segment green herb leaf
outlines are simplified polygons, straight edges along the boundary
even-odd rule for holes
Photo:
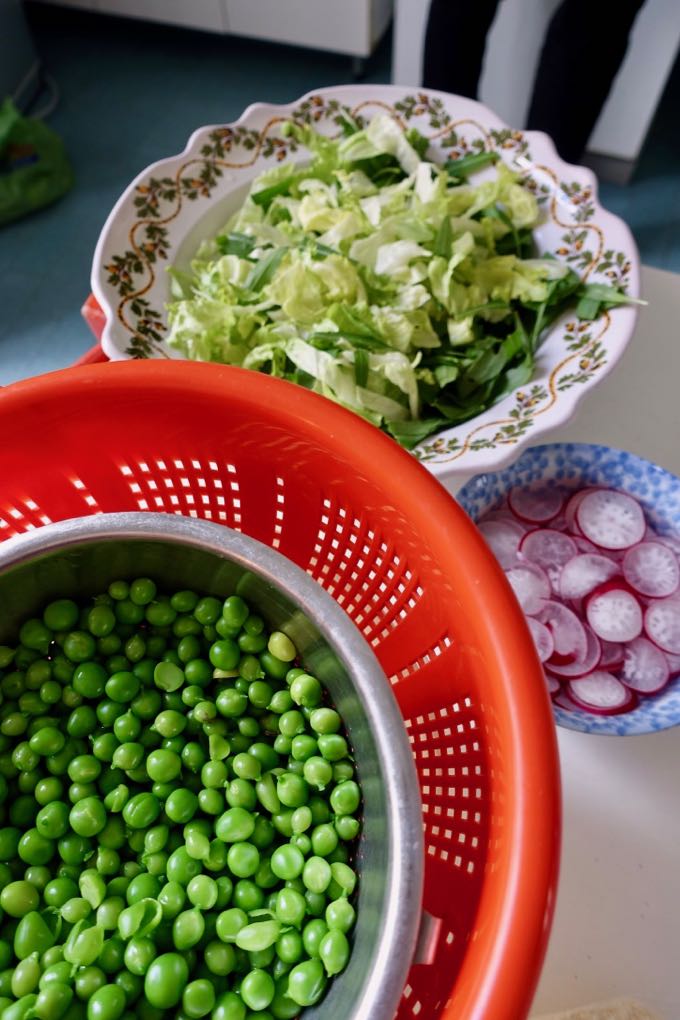
[[[253,237],[238,232],[234,232],[227,235],[221,235],[216,238],[216,243],[220,251],[224,255],[236,255],[242,258],[247,258],[255,246],[255,241]]]
[[[245,283],[245,289],[252,291],[258,291],[271,281],[286,251],[286,248],[278,248],[273,250],[258,261],[253,267]]]

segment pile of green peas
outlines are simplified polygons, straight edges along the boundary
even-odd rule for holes
[[[80,605],[68,598],[57,599],[21,627],[16,647],[0,646],[0,1020],[160,1020],[173,1015],[178,1020],[285,1020],[318,1003],[349,960],[357,875],[352,863],[360,826],[361,793],[342,722],[318,680],[296,665],[297,651],[284,632],[268,632],[263,620],[236,594],[223,600],[186,590],[163,595],[150,578],[112,581],[107,591]]]

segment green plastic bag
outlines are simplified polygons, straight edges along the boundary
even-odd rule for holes
[[[73,174],[62,140],[43,122],[36,119],[23,117],[9,98],[0,107],[0,225],[10,222],[53,202],[70,189],[73,183]]]

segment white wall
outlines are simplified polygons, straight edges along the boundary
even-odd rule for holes
[[[587,147],[592,151],[632,161],[637,159],[658,102],[680,44],[680,0],[647,0],[636,21],[627,55]],[[480,86],[481,99],[512,126],[523,127],[543,37],[552,13],[560,0],[504,0],[489,36],[485,64]],[[396,0],[395,17],[393,79],[395,83],[411,86],[421,83],[423,39],[429,0]],[[474,0],[451,0],[451,2],[474,3]]]

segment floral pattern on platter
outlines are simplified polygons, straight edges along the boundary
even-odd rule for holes
[[[429,156],[436,161],[492,150],[523,176],[543,211],[543,221],[536,232],[540,247],[567,263],[585,279],[614,285],[636,295],[638,266],[635,247],[625,226],[597,205],[594,179],[589,171],[562,164],[544,135],[511,130],[481,104],[434,92],[404,90],[395,86],[343,86],[309,95],[288,107],[252,106],[237,123],[201,129],[194,134],[184,153],[147,170],[126,190],[102,232],[93,269],[93,289],[108,316],[103,345],[111,358],[173,357],[164,344],[166,325],[164,306],[169,297],[163,270],[172,263],[178,247],[205,207],[280,160],[305,158],[306,149],[282,128],[290,120],[331,136],[338,135],[349,117],[360,126],[378,112],[388,112],[405,131],[414,126],[430,140]],[[605,314],[592,324],[560,320],[552,327],[540,351],[536,377],[529,387],[514,393],[478,417],[425,441],[413,453],[437,475],[474,471],[512,458],[527,438],[568,418],[580,394],[596,383],[617,361],[632,331],[636,312],[631,308],[616,309],[618,330],[612,330],[612,315]],[[576,395],[567,401],[564,395],[572,389]],[[122,246],[113,238],[126,238]]]
[[[487,511],[498,505],[512,486],[526,486],[540,481],[549,486],[558,485],[568,488],[577,488],[588,485],[602,485],[628,492],[640,502],[650,523],[660,535],[680,537],[680,479],[656,464],[628,452],[599,445],[564,443],[532,447],[526,450],[513,465],[497,472],[487,472],[471,478],[457,494],[456,499],[473,521],[477,521]],[[620,715],[601,716],[569,711],[553,705],[556,722],[565,727],[587,733],[614,735],[642,734],[669,728],[680,723],[680,678],[675,678],[659,694],[641,698],[637,709]]]

